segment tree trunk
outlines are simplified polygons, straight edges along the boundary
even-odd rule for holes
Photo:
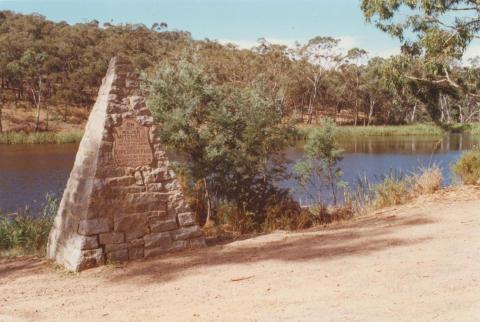
[[[357,101],[355,104],[355,109],[354,122],[354,126],[357,126],[358,118],[358,110]]]
[[[371,123],[371,121],[373,114],[375,102],[375,100],[370,100],[370,108],[368,116],[368,121],[367,125],[370,125]]]
[[[46,131],[50,130],[49,129],[49,109],[47,104],[46,111]]]
[[[39,130],[40,118],[41,97],[41,93],[42,83],[41,76],[40,78],[39,81],[39,87],[37,95],[35,95],[35,91],[32,87],[32,93],[33,97],[36,107],[36,115],[35,128],[35,132],[37,132]]]
[[[64,105],[64,110],[63,121],[66,122],[67,120],[67,104]]]
[[[410,122],[413,123],[415,119],[417,106],[417,103],[415,102],[412,113],[411,117]]]
[[[0,102],[0,133],[4,132],[3,131],[2,116],[3,103]]]
[[[337,196],[335,183],[334,179],[334,175],[331,166],[329,168],[329,179],[332,192],[334,206],[338,205],[337,204]]]
[[[203,179],[203,180],[205,191],[205,197],[207,204],[207,214],[206,221],[204,227],[212,227],[213,225],[213,223],[211,219],[211,200],[208,187],[206,178]]]

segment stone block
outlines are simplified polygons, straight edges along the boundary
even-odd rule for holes
[[[99,247],[98,239],[96,235],[92,236],[86,236],[75,234],[68,239],[67,243],[67,247],[70,248],[77,248],[83,250],[95,249]]]
[[[148,213],[140,213],[136,214],[125,215],[114,220],[114,230],[118,232],[124,232],[126,240],[129,241],[143,236],[149,233],[148,224]]]
[[[123,176],[121,177],[107,178],[106,181],[106,185],[111,186],[127,186],[135,184],[135,178],[132,176]]]
[[[176,222],[175,218],[168,218],[154,217],[149,219],[149,225],[151,232],[155,233],[156,232],[162,232],[167,231],[174,230],[178,228],[177,222]]]
[[[122,232],[111,232],[109,233],[104,233],[99,235],[99,238],[100,244],[119,244],[124,242],[124,233]]]
[[[144,251],[144,257],[147,258],[153,257],[156,256],[167,253],[169,250],[169,248],[161,247],[156,247],[154,248],[145,248]]]
[[[133,248],[129,248],[128,250],[128,253],[129,259],[133,260],[138,259],[144,258],[144,248],[142,247],[137,247]]]
[[[158,202],[167,201],[168,199],[168,194],[166,193],[154,192],[147,192],[143,193],[137,193],[129,194],[127,198],[127,202],[130,204],[134,204],[138,205],[145,204],[151,205],[152,204],[157,204]]]
[[[173,242],[171,247],[170,247],[169,251],[179,251],[187,248],[188,244],[188,241],[184,240],[178,240]]]
[[[98,218],[96,219],[89,219],[81,220],[80,219],[78,232],[82,235],[92,235],[107,232],[109,231],[111,226],[110,224],[110,220],[107,218]]]
[[[143,238],[139,238],[131,240],[128,242],[128,246],[131,247],[143,247],[145,242]]]
[[[159,247],[165,248],[167,249],[171,246],[172,242],[172,239],[169,232],[162,232],[160,233],[154,233],[144,236],[145,246],[146,248]]]
[[[165,191],[165,190],[162,183],[150,183],[146,186],[148,186],[148,191],[155,192],[161,192]]]
[[[189,226],[191,226],[195,224],[192,213],[188,212],[184,212],[186,213],[180,213],[177,215],[180,225],[184,227]]]
[[[92,250],[83,250],[82,253],[81,258],[79,262],[78,267],[75,271],[80,271],[101,265],[103,265],[105,262],[104,254],[102,249],[94,249]]]
[[[185,240],[193,238],[202,236],[202,232],[200,228],[199,227],[195,225],[195,226],[184,227],[172,232],[171,231],[173,240]]]
[[[194,249],[195,248],[199,248],[206,247],[207,245],[205,239],[202,237],[198,238],[195,238],[188,241],[189,243],[189,247]]]
[[[144,257],[147,258],[164,254],[169,252],[182,250],[186,248],[187,246],[187,241],[176,241],[172,243],[168,246],[162,246],[158,247],[146,248],[144,250]]]
[[[123,262],[128,260],[129,258],[128,249],[122,249],[114,251],[110,252],[107,252],[107,261],[112,262]]]
[[[110,252],[119,250],[128,248],[127,247],[127,243],[123,243],[119,244],[108,244],[104,245],[104,248],[107,253]]]

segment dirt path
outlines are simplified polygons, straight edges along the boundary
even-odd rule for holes
[[[0,321],[7,321],[98,321],[285,321],[480,321],[480,188],[465,187],[458,190],[443,191],[406,206],[389,209],[348,223],[321,230],[296,233],[280,232],[201,250],[184,252],[146,261],[116,267],[108,266],[75,274],[64,273],[42,260],[30,259],[0,262]]]

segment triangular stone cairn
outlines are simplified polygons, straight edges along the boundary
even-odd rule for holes
[[[98,94],[97,100],[90,114],[86,128],[49,237],[47,256],[72,271],[78,271],[103,264],[108,261],[123,261],[145,258],[172,251],[205,245],[204,239],[183,196],[157,134],[153,119],[140,94],[138,78],[127,60],[117,57],[112,59]]]

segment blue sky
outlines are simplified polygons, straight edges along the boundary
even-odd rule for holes
[[[399,52],[399,42],[366,23],[359,7],[360,0],[209,0],[138,0],[134,1],[120,0],[0,0],[0,8],[25,13],[37,12],[55,21],[65,20],[70,23],[83,22],[95,19],[101,22],[127,23],[143,23],[149,26],[154,22],[167,22],[170,29],[185,30],[191,32],[193,37],[197,39],[207,38],[224,42],[235,42],[241,47],[251,47],[261,36],[274,43],[292,44],[296,41],[304,42],[315,36],[332,36],[341,39],[343,48],[360,47],[366,49],[372,55],[386,56]]]

